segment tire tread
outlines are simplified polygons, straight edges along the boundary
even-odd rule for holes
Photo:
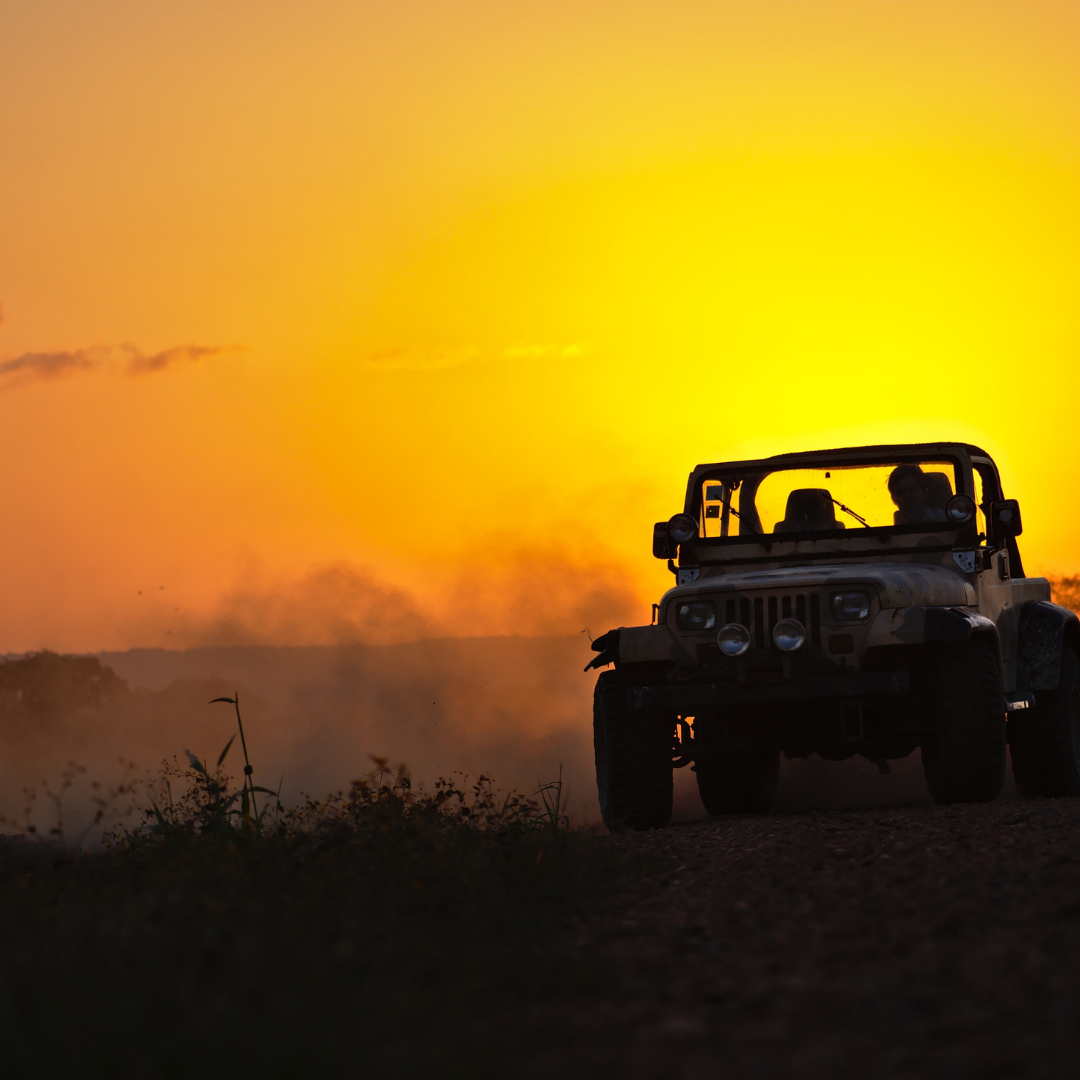
[[[628,709],[628,690],[634,683],[617,670],[601,672],[594,690],[594,748],[598,790],[603,820],[610,830],[626,827],[640,830],[665,826],[671,818],[673,802],[672,754],[674,721],[669,732],[663,719],[652,713]]]
[[[943,648],[937,660],[934,683],[934,707],[937,723],[937,742],[922,748],[923,771],[931,794],[937,803],[992,801],[999,795],[1004,783],[1006,735],[1004,705],[998,661],[989,646],[982,642],[971,643]]]
[[[1014,777],[1020,794],[1025,798],[1070,796],[1080,794],[1080,773],[1076,760],[1077,748],[1072,741],[1077,737],[1072,727],[1071,698],[1075,688],[1080,686],[1080,658],[1072,648],[1064,648],[1062,657],[1059,687],[1054,691],[1037,691],[1036,706],[1030,713],[1010,720],[1010,747]]]

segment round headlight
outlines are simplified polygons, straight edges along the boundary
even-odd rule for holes
[[[779,621],[774,627],[772,633],[773,641],[780,650],[787,652],[792,652],[800,648],[805,643],[806,637],[805,627],[797,619],[787,618]]]
[[[668,523],[668,530],[671,537],[679,544],[686,543],[698,537],[698,522],[690,515],[681,513],[673,516]]]
[[[740,623],[728,623],[719,630],[717,637],[717,641],[720,651],[728,657],[738,657],[749,649],[751,640],[749,630]]]
[[[972,520],[976,511],[976,504],[968,495],[957,494],[950,497],[945,506],[945,512],[948,520],[954,524],[962,524]]]

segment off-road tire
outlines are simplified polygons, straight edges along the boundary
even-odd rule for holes
[[[997,797],[1004,783],[1006,752],[1005,710],[998,663],[990,647],[982,641],[941,647],[937,651],[931,682],[931,706],[937,736],[923,744],[921,753],[926,783],[934,800],[939,803],[991,801]]]
[[[1008,722],[1010,749],[1014,776],[1019,792],[1023,798],[1075,796],[1080,793],[1080,668],[1080,659],[1070,647],[1062,651],[1060,685],[1056,691],[1037,691],[1035,708],[1012,713]]]
[[[662,828],[670,820],[673,802],[672,758],[674,738],[674,721],[645,710],[631,710],[628,706],[628,691],[634,682],[618,671],[605,671],[600,674],[594,692],[594,747],[598,794],[603,821],[610,830]]]
[[[780,759],[780,752],[768,750],[744,750],[703,758],[694,765],[700,797],[706,810],[711,815],[764,812],[769,810],[775,797],[778,783]]]

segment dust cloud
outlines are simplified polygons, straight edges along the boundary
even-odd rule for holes
[[[251,645],[276,646],[288,645],[319,646],[401,643],[427,636],[434,628],[434,619],[407,590],[379,580],[368,569],[341,562],[315,568],[298,579],[272,582],[257,579],[241,582],[226,591],[208,614],[182,615],[172,621],[171,637],[177,646],[210,648]]]
[[[398,645],[423,639],[492,636],[567,636],[591,627],[597,636],[611,627],[648,621],[649,604],[627,566],[601,544],[582,539],[578,545],[538,542],[509,533],[488,535],[476,544],[476,558],[444,565],[433,559],[417,572],[404,574],[404,585],[363,565],[341,560],[314,566],[301,575],[289,576],[252,569],[205,606],[190,608],[164,591],[151,590],[141,599],[142,613],[120,630],[124,640],[175,649],[255,645],[278,646]]]
[[[237,589],[223,600],[212,619],[188,626],[187,634],[201,643],[184,649],[138,648],[82,657],[0,661],[0,816],[19,821],[27,801],[23,789],[37,790],[35,817],[40,828],[49,828],[54,811],[41,781],[56,789],[69,761],[86,767],[65,797],[74,820],[87,814],[93,779],[108,787],[124,774],[120,759],[137,764],[139,774],[156,773],[162,761],[190,752],[213,761],[235,730],[232,709],[209,700],[239,692],[257,783],[280,789],[286,802],[342,788],[369,767],[372,754],[407,763],[421,784],[455,773],[491,776],[500,787],[529,793],[562,773],[569,810],[580,824],[598,820],[591,742],[591,697],[595,676],[581,671],[592,654],[586,632],[543,634],[543,630],[589,620],[597,632],[634,618],[635,594],[618,576],[600,574],[576,586],[536,554],[523,549],[499,570],[463,577],[449,596],[460,627],[488,626],[499,632],[469,637],[425,636],[446,628],[450,620],[425,610],[410,594],[345,563],[325,567],[276,590]],[[775,811],[929,803],[917,752],[880,775],[876,766],[858,757],[839,763],[813,758],[783,762]],[[676,819],[703,817],[692,770],[676,771]],[[241,763],[236,746],[228,763],[235,775]],[[1015,797],[1010,773],[1004,797]]]
[[[493,777],[501,788],[535,792],[539,782],[557,779],[561,763],[568,805],[577,820],[595,820],[595,797],[592,776],[590,706],[592,679],[580,670],[591,653],[584,635],[570,637],[438,639],[391,646],[362,645],[290,647],[244,646],[184,650],[140,649],[100,655],[109,692],[92,701],[85,696],[44,702],[6,701],[0,712],[0,814],[11,821],[23,812],[22,788],[38,785],[39,829],[51,826],[52,807],[43,797],[42,780],[56,788],[68,760],[87,768],[67,797],[76,818],[85,815],[91,777],[108,786],[122,774],[120,759],[137,762],[141,775],[187,750],[212,763],[236,729],[232,708],[209,701],[238,691],[256,783],[281,790],[286,803],[341,788],[370,767],[371,753],[406,762],[421,783],[456,772]],[[235,776],[242,764],[237,744],[227,762]]]
[[[407,763],[421,784],[455,773],[492,776],[499,787],[530,793],[562,772],[568,809],[578,824],[598,821],[591,743],[591,698],[594,676],[581,670],[591,653],[586,636],[437,639],[404,644],[289,647],[241,646],[180,650],[140,649],[100,654],[102,692],[92,700],[85,695],[16,709],[8,700],[1,712],[0,814],[18,820],[25,801],[22,788],[38,786],[36,824],[46,830],[54,813],[41,782],[56,788],[68,760],[86,767],[66,796],[68,828],[87,819],[92,780],[113,785],[123,773],[120,758],[137,763],[139,776],[154,772],[165,759],[184,760],[185,749],[212,763],[236,729],[232,708],[210,699],[238,692],[257,784],[280,789],[286,803],[340,789],[369,767],[372,753]],[[783,762],[776,813],[805,809],[929,803],[917,754],[893,764],[890,776],[858,757],[840,763],[817,760]],[[690,820],[704,816],[690,768],[676,771],[676,819]],[[235,744],[228,764],[236,776],[242,763]]]
[[[22,789],[36,786],[42,828],[51,812],[42,781],[56,789],[69,760],[86,768],[66,797],[76,815],[85,811],[91,778],[107,786],[123,774],[120,759],[137,764],[140,774],[155,773],[166,758],[185,761],[184,750],[214,761],[236,727],[230,708],[208,701],[238,691],[257,783],[278,788],[286,802],[339,789],[371,767],[370,754],[406,763],[422,784],[455,773],[491,776],[500,787],[530,793],[562,772],[568,807],[579,821],[596,819],[591,743],[591,678],[581,672],[590,657],[588,627],[599,633],[615,625],[645,621],[631,579],[599,544],[584,553],[568,545],[530,544],[519,537],[495,536],[485,542],[474,565],[420,576],[411,591],[347,561],[325,564],[295,578],[272,580],[253,574],[224,592],[207,613],[170,611],[165,592],[152,591],[142,624],[129,630],[128,639],[158,646],[97,653],[109,691],[98,695],[34,691],[34,701],[10,696],[0,711],[0,814],[11,821],[25,809]],[[0,680],[20,669],[17,660],[0,665]],[[61,682],[62,663],[44,664]],[[239,763],[235,746],[229,764],[235,774]]]

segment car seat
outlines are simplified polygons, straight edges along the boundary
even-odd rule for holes
[[[827,489],[815,489],[807,488],[791,490],[787,498],[785,518],[776,524],[773,532],[808,532],[834,530],[845,528],[844,524],[836,519],[831,494]]]

